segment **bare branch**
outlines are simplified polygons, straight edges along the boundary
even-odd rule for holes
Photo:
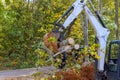
[[[54,56],[50,58],[47,62],[51,60],[52,60],[52,58],[57,56],[63,53],[73,49],[73,47],[68,48],[70,49],[66,49],[56,53],[57,54],[53,55]]]

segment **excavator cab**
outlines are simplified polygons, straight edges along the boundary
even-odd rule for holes
[[[107,68],[106,67],[107,71],[106,69],[107,73],[107,79],[110,80],[120,80],[120,40],[113,40],[115,41],[111,41],[109,45],[109,51],[108,55]]]

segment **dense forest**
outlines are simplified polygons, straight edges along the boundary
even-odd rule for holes
[[[43,36],[53,28],[54,24],[54,23],[71,5],[75,0],[26,0],[0,0],[0,70],[7,69],[13,69],[34,67],[39,64],[40,65],[46,65],[45,62],[46,58],[45,57],[49,55],[43,51],[41,51]],[[120,4],[120,0],[92,0],[94,5],[96,9],[100,14],[103,20],[107,27],[110,31],[111,32],[108,41],[109,42],[112,40],[120,39],[120,17],[120,11]],[[81,24],[85,21],[80,21],[80,19],[78,19],[75,23],[72,28],[72,30],[69,36],[75,39],[75,42],[81,44],[79,45],[84,45],[84,38],[82,29],[82,25]],[[90,45],[90,49],[98,47],[98,45],[94,44],[95,35],[94,31],[92,27],[88,27],[88,33],[89,37],[88,38],[89,40],[88,45]],[[84,48],[86,49],[81,53],[86,53],[88,48]],[[90,9],[92,10],[92,7],[87,3]],[[70,66],[72,65],[74,64],[70,64]],[[96,52],[92,53],[95,54]]]

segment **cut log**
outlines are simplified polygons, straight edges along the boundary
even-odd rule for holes
[[[80,46],[79,44],[75,44],[74,47],[75,50],[77,50],[81,47]]]
[[[69,37],[71,38],[67,38],[68,44],[73,45],[74,45],[75,42],[73,38]]]

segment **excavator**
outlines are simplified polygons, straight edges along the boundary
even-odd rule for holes
[[[56,21],[55,21],[53,30],[51,31],[55,34],[59,34],[59,37],[57,39],[60,41],[58,42],[63,42],[64,45],[65,37],[66,33],[64,33],[68,30],[69,31],[76,20],[81,13],[83,11],[84,11],[88,19],[94,30],[96,34],[96,36],[97,42],[100,46],[98,50],[98,54],[100,57],[100,59],[99,60],[95,60],[95,80],[106,80],[106,76],[107,78],[107,80],[120,80],[120,40],[112,40],[109,44],[108,54],[106,56],[106,50],[107,40],[110,32],[108,28],[105,25],[101,17],[97,11],[94,7],[91,1],[89,0],[90,4],[91,4],[94,11],[96,15],[97,16],[93,15],[93,14],[91,10],[89,8],[86,3],[88,1],[86,0],[76,0],[62,16]],[[62,51],[64,52],[59,53],[54,55],[54,57],[62,53],[64,54],[64,56],[62,60],[65,61],[66,54],[64,50]],[[59,44],[58,44],[59,46],[61,45]]]

